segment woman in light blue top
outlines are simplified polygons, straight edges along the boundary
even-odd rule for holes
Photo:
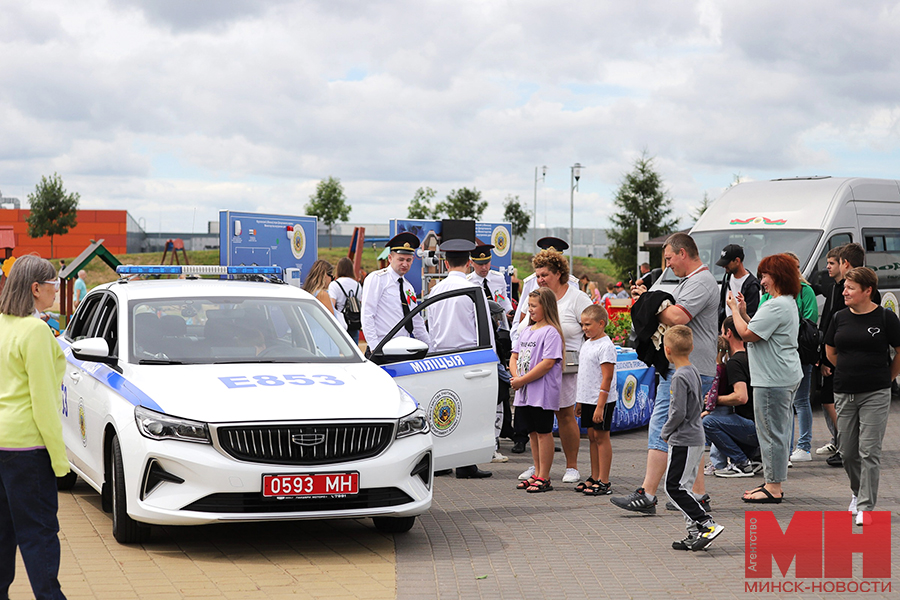
[[[762,303],[753,318],[749,320],[741,294],[736,298],[729,292],[727,302],[733,312],[735,325],[741,337],[747,342],[749,363],[754,394],[754,412],[764,468],[765,484],[743,494],[743,501],[751,503],[781,503],[783,496],[782,482],[786,480],[792,421],[792,401],[794,393],[802,378],[802,370],[797,349],[799,316],[795,300],[801,289],[799,274],[793,259],[783,254],[764,257],[758,268],[760,282],[771,298],[768,302]]]

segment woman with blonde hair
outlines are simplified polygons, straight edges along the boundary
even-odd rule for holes
[[[65,358],[48,325],[33,315],[46,310],[54,303],[59,284],[56,271],[50,262],[34,255],[26,255],[15,261],[0,297],[0,597],[6,598],[14,577],[17,545],[21,554],[36,599],[64,598],[58,579],[60,559],[57,483],[56,479],[70,472],[61,427],[61,387],[65,366]]]
[[[326,307],[331,314],[334,314],[334,307],[328,292],[328,287],[334,278],[333,275],[332,265],[327,261],[320,259],[313,263],[303,285],[303,289],[315,297],[322,305]]]

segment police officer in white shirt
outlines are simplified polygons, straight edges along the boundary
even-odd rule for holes
[[[505,277],[500,272],[491,270],[492,250],[494,246],[490,244],[478,244],[470,256],[475,270],[467,276],[468,280],[483,288],[488,299],[498,303],[504,309],[504,313],[508,315],[513,310],[507,289]],[[501,322],[501,327],[508,324],[505,317]]]
[[[467,297],[458,297],[436,302],[427,309],[431,336],[433,341],[431,352],[461,351],[478,347],[477,322],[475,304]],[[473,242],[461,239],[453,239],[440,243],[440,250],[445,253],[445,263],[448,270],[447,277],[440,281],[430,292],[429,297],[433,297],[441,293],[466,288],[478,289],[477,285],[467,280],[466,275],[470,263],[469,254],[476,247]],[[456,478],[484,478],[492,476],[491,472],[481,470],[475,465],[456,468]],[[476,300],[483,305],[485,317],[489,317],[490,312],[484,294],[479,293]],[[493,345],[493,333],[491,327],[491,344]]]
[[[527,301],[525,301],[531,291],[535,290],[538,286],[535,274],[532,274],[523,281],[519,296],[520,300],[513,319],[512,331],[513,341],[518,337],[517,326],[526,314],[527,306]],[[545,237],[537,240],[537,246],[543,250],[552,249],[561,253],[569,248],[569,244],[560,238],[550,237]],[[577,279],[570,272],[568,282],[570,287],[580,290]]]
[[[398,322],[417,305],[416,291],[405,277],[413,263],[414,252],[419,245],[419,239],[412,233],[405,232],[397,235],[388,242],[390,253],[388,257],[389,266],[370,274],[364,282],[362,299],[361,314],[362,327],[369,349],[373,350]],[[431,341],[421,315],[416,315],[406,327],[399,330],[395,336],[413,337],[430,345]]]

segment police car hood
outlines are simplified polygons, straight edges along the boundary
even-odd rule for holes
[[[128,385],[133,388],[137,402],[143,406],[173,416],[205,422],[218,423],[250,421],[277,421],[398,418],[414,411],[415,405],[410,397],[402,393],[391,377],[380,368],[369,362],[345,364],[287,364],[283,363],[199,365],[142,365],[129,374]]]

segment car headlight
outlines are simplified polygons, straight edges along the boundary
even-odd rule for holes
[[[141,434],[148,438],[158,440],[170,439],[189,442],[210,444],[211,441],[207,424],[200,422],[165,415],[137,405],[134,412],[136,423]]]
[[[425,414],[421,408],[417,408],[416,410],[400,419],[398,428],[396,438],[403,438],[411,435],[428,433],[429,429]]]

